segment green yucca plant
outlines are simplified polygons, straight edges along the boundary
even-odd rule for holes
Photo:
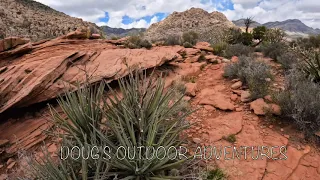
[[[308,56],[309,57],[304,60],[305,61],[305,65],[302,66],[302,70],[306,73],[311,80],[315,82],[320,82],[320,63],[319,52],[315,52],[315,51],[313,52],[309,52]]]
[[[318,50],[314,49],[312,49],[306,50],[299,47],[293,47],[292,50],[299,55],[302,56],[303,61],[304,62],[300,64],[300,68],[307,76],[310,80],[317,83],[318,82],[320,82],[320,54]]]
[[[58,102],[64,114],[59,114],[57,110],[51,108],[55,124],[62,129],[64,133],[59,134],[63,139],[62,146],[71,148],[75,146],[84,147],[85,155],[91,149],[96,146],[99,153],[99,158],[97,159],[91,157],[86,159],[80,158],[75,160],[70,157],[63,160],[58,160],[58,163],[54,163],[52,159],[46,159],[41,162],[32,162],[33,176],[38,179],[117,179],[117,178],[126,180],[135,179],[143,180],[144,179],[183,179],[181,174],[171,176],[168,170],[177,169],[189,158],[173,158],[177,152],[172,147],[179,148],[182,142],[181,135],[183,131],[190,126],[186,123],[185,118],[191,112],[183,106],[182,95],[174,88],[165,89],[163,79],[150,77],[148,79],[146,73],[136,71],[135,73],[130,73],[128,78],[123,78],[119,80],[119,93],[108,85],[110,94],[104,99],[103,92],[106,84],[102,81],[99,86],[81,88],[75,92],[67,93],[65,97],[61,97]],[[140,149],[140,154],[133,157],[134,151],[138,147],[153,147],[158,152],[156,156],[151,157],[147,149]],[[107,154],[102,153],[104,147],[108,147],[110,158],[105,158]],[[79,153],[73,152],[73,156],[77,157]]]

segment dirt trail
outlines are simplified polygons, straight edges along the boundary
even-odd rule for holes
[[[298,143],[290,140],[290,136],[286,134],[282,128],[279,132],[279,127],[275,126],[264,117],[260,117],[254,114],[250,109],[248,103],[242,103],[239,95],[233,92],[231,88],[232,82],[223,78],[223,64],[209,65],[200,72],[196,81],[196,96],[191,101],[192,108],[201,108],[190,116],[190,121],[197,124],[188,131],[188,136],[195,142],[202,146],[225,147],[232,146],[226,150],[229,154],[224,157],[223,154],[220,160],[214,157],[207,164],[217,166],[226,172],[228,179],[241,180],[255,180],[259,179],[268,180],[272,179],[277,180],[320,179],[320,158],[318,150],[308,145],[301,145]],[[240,161],[236,156],[232,159],[232,147],[238,147],[243,146],[250,146],[247,150],[247,157],[245,160],[244,151],[240,156]],[[251,146],[267,146],[259,151],[269,156],[260,156],[257,160],[253,160],[257,155],[257,147],[254,148],[254,153],[252,154]],[[230,135],[235,135],[236,140],[233,144],[224,139]],[[281,84],[281,77],[277,77],[275,85]],[[233,106],[235,109],[226,111],[221,109]],[[274,147],[273,157],[271,157],[271,148]],[[278,67],[275,63],[271,63],[274,69]],[[282,160],[274,160],[271,158],[281,158]],[[285,161],[284,153],[288,158]],[[229,161],[223,158],[231,158]],[[286,148],[281,149],[282,146],[286,146]],[[283,153],[279,153],[280,149],[281,150]]]

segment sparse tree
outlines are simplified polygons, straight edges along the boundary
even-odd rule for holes
[[[252,17],[249,17],[245,19],[244,22],[246,29],[246,33],[248,33],[249,28],[252,23],[254,22]]]

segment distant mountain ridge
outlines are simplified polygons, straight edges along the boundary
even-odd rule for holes
[[[259,26],[265,26],[268,28],[279,28],[285,31],[290,32],[305,34],[313,35],[318,34],[320,34],[320,29],[315,29],[306,25],[298,19],[287,19],[289,20],[281,21],[269,22],[262,24],[259,23],[255,21],[254,22],[251,26],[252,28]],[[237,26],[242,27],[244,27],[244,19],[240,19],[232,22]]]
[[[134,28],[128,29],[118,28],[114,28],[107,26],[103,26],[99,27],[101,28],[104,33],[105,33],[108,38],[115,37],[124,37],[130,35],[136,35],[140,33],[142,33],[146,31],[146,28]]]

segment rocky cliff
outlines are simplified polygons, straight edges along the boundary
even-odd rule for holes
[[[198,8],[192,8],[188,10],[183,12],[174,12],[165,19],[157,23],[151,25],[147,30],[145,34],[145,38],[152,40],[160,40],[165,38],[169,35],[180,35],[184,32],[190,31],[194,31],[198,33],[200,41],[208,41],[212,42],[219,41],[224,31],[231,27],[235,27],[235,25],[227,19],[225,15],[219,12],[214,12],[210,13],[202,9]]]
[[[40,3],[36,2],[32,0],[0,0],[0,39],[11,36],[27,37],[34,41],[51,38],[57,37],[75,30],[75,29],[85,27],[90,27],[92,33],[99,33],[102,31],[95,24],[84,21],[82,19],[71,17],[63,13],[57,11],[51,8]]]

